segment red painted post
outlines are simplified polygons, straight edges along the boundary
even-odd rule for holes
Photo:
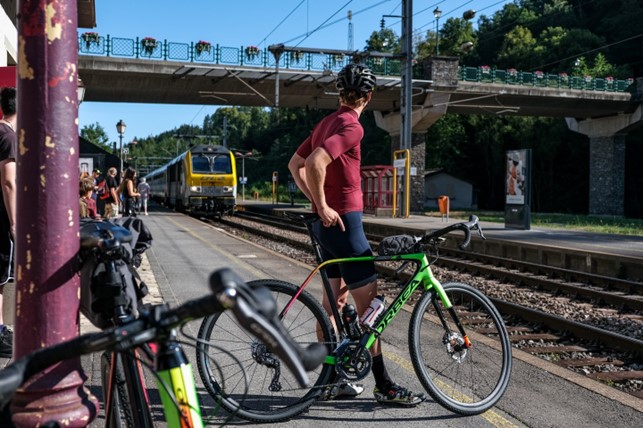
[[[76,257],[79,247],[78,159],[77,40],[77,0],[22,0],[19,6],[18,119],[17,191],[16,274],[16,309],[14,357],[19,357],[43,346],[51,345],[77,336],[79,329],[79,284]],[[29,381],[15,396],[12,407],[14,423],[20,427],[33,427],[49,421],[57,421],[68,427],[85,427],[95,418],[98,410],[98,402],[83,385],[85,377],[79,357],[50,368]]]

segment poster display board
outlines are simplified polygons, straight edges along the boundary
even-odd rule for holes
[[[505,197],[505,227],[528,230],[530,229],[531,163],[531,149],[525,149],[521,150],[506,151]]]

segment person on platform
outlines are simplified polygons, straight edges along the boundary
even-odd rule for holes
[[[146,217],[148,214],[148,201],[151,195],[151,188],[145,177],[141,177],[137,189],[140,195],[139,200],[139,207],[138,212],[142,208]]]
[[[321,221],[314,223],[314,230],[321,243],[324,260],[347,257],[370,256],[372,252],[364,232],[362,222],[363,203],[360,172],[361,162],[361,140],[365,133],[358,119],[371,99],[376,80],[371,70],[361,64],[349,64],[338,73],[336,84],[339,94],[340,109],[322,119],[314,128],[311,134],[298,148],[289,163],[289,169],[298,186],[308,199],[313,202],[313,209],[319,216]],[[358,314],[363,314],[377,295],[377,276],[373,262],[353,263],[348,266],[331,265],[327,270],[336,301],[331,303],[324,292],[323,305],[332,320],[331,305],[335,305],[341,313],[350,292],[357,307]],[[372,370],[375,380],[374,396],[379,403],[415,406],[425,399],[424,394],[416,394],[392,381],[385,367],[380,344],[378,339],[370,350],[373,357]],[[340,383],[334,396],[354,396],[360,394],[364,388],[350,383]]]
[[[14,241],[16,229],[16,184],[17,118],[16,89],[12,87],[5,87],[0,90],[0,108],[4,117],[0,120],[0,188],[1,192],[0,201],[0,357],[11,358],[13,347],[13,332],[8,326],[4,325],[2,310],[4,285],[13,280],[14,248]]]

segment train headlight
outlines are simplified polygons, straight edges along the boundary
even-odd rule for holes
[[[191,192],[197,193],[201,193],[202,191],[202,190],[201,186],[191,186],[190,189]]]
[[[233,187],[231,186],[224,186],[223,188],[223,192],[226,193],[231,193],[233,191]]]

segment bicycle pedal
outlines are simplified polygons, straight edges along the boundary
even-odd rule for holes
[[[336,384],[334,385],[328,386],[322,391],[322,395],[320,396],[319,400],[324,401],[328,401],[332,400],[336,397],[339,392],[339,386],[340,385]]]

